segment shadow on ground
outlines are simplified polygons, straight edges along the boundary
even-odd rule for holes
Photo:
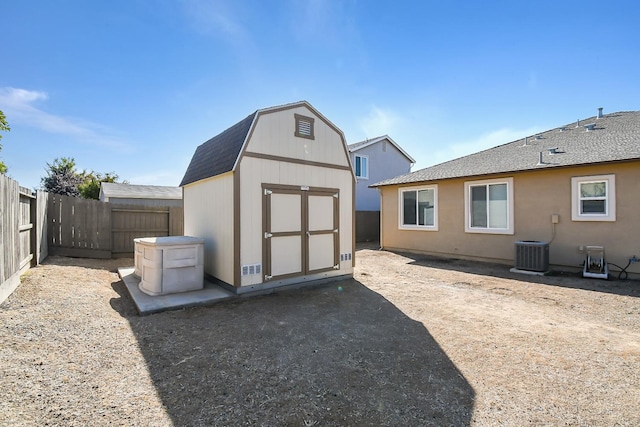
[[[611,270],[609,280],[584,278],[579,273],[555,272],[545,276],[541,276],[510,272],[511,267],[507,265],[441,257],[401,252],[393,252],[412,260],[408,264],[437,269],[455,271],[473,274],[516,280],[523,282],[536,283],[569,288],[594,291],[626,296],[640,297],[640,281],[634,280],[617,280],[618,272]]]
[[[353,279],[316,287],[279,293],[251,299],[221,303],[210,307],[190,309],[139,317],[123,283],[111,284],[121,297],[111,300],[112,307],[128,319],[137,338],[158,394],[176,425],[424,425],[470,425],[475,392],[423,325],[409,318],[388,301]]]

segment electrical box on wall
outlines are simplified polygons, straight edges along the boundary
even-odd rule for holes
[[[551,220],[552,224],[558,224],[559,222],[559,215],[557,214],[552,214],[551,216]]]

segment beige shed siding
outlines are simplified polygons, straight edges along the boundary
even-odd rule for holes
[[[512,264],[514,259],[514,241],[526,240],[552,241],[550,247],[550,262],[554,268],[579,269],[585,255],[579,252],[579,246],[592,245],[601,245],[605,247],[607,261],[624,266],[632,255],[640,256],[640,227],[637,222],[640,207],[640,162],[625,163],[545,170],[484,177],[477,179],[513,177],[515,233],[510,235],[464,233],[464,183],[475,178],[436,181],[438,186],[439,231],[411,231],[398,229],[398,190],[401,186],[382,187],[382,246],[389,249],[408,250],[452,257],[467,258]],[[598,221],[588,222],[571,220],[571,177],[614,174],[616,178],[616,199],[617,217],[615,222]],[[552,213],[560,215],[554,238],[551,217]],[[640,274],[640,264],[634,264],[627,270],[632,273]]]
[[[251,143],[247,150],[249,152],[257,153],[309,161],[345,166],[349,166],[348,158],[339,133],[305,107],[300,107],[261,115],[251,135]],[[307,139],[294,136],[295,126],[294,113],[309,117],[314,118],[314,129],[315,139]]]
[[[262,183],[329,188],[336,188],[340,190],[340,253],[352,253],[352,171],[297,164],[279,161],[260,159],[252,157],[245,157],[241,160],[240,171],[240,199],[241,206],[240,243],[242,247],[240,265],[262,263]],[[342,261],[339,270],[317,274],[318,278],[349,274],[353,273],[352,261]],[[262,283],[261,276],[242,276],[241,286],[245,286]],[[248,150],[253,150],[253,142],[249,145]],[[288,129],[293,130],[292,124]]]
[[[233,173],[228,173],[206,180],[200,181],[184,187],[184,233],[188,236],[195,236],[204,238],[205,257],[204,264],[205,273],[215,277],[229,284],[234,284],[233,259],[234,255],[233,222]]]

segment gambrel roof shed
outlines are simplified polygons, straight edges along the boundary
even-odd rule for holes
[[[258,110],[197,147],[180,185],[183,189],[185,234],[202,238],[205,242],[205,272],[238,293],[322,279],[352,277],[355,248],[353,234],[354,211],[353,206],[355,180],[343,132],[306,101]]]

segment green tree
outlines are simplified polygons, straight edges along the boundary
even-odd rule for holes
[[[78,173],[75,168],[75,159],[63,157],[61,158],[56,158],[52,164],[47,163],[47,176],[41,179],[42,189],[52,193],[76,197],[80,195],[78,187],[84,180],[83,175]]]
[[[6,120],[6,117],[2,111],[0,109],[0,131],[4,131],[6,132],[10,131],[10,128]],[[1,160],[0,161],[0,174],[6,174],[7,170],[7,167],[5,163]],[[2,134],[0,134],[0,141],[2,138]],[[0,146],[0,152],[2,148],[2,147],[1,143]]]
[[[102,173],[93,171],[89,172],[83,172],[83,176],[84,180],[78,187],[79,192],[82,197],[88,199],[93,199],[98,200],[100,192],[101,184],[102,182],[115,183],[118,179],[118,175],[112,172]]]

